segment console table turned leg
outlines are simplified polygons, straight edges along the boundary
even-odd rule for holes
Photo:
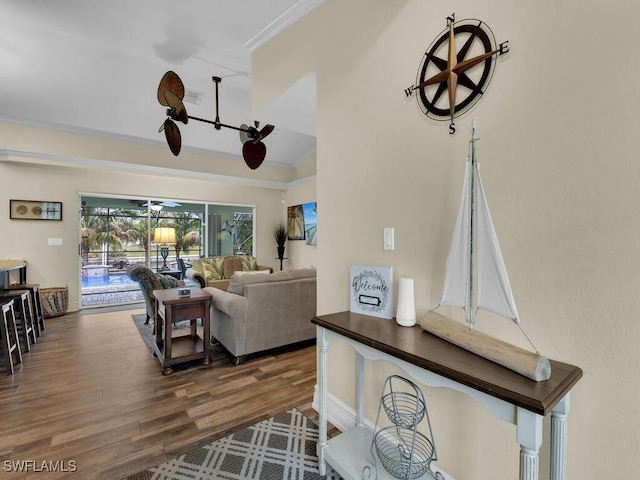
[[[520,456],[520,480],[538,480],[539,470],[539,457],[538,453],[542,442],[542,431],[543,417],[518,406],[517,411],[517,440],[521,447]]]
[[[539,473],[539,462],[538,451],[533,451],[522,447],[520,454],[520,480],[537,480]]]
[[[327,429],[327,416],[328,412],[327,399],[327,377],[328,361],[327,356],[329,344],[325,338],[325,328],[317,327],[318,335],[319,361],[318,369],[319,395],[319,435],[317,447],[317,454],[319,461],[319,472],[320,476],[326,475],[326,461],[324,455],[324,449],[328,446]]]
[[[551,413],[551,435],[550,480],[565,480],[566,476],[567,448],[567,418],[570,402],[568,393],[554,408]]]

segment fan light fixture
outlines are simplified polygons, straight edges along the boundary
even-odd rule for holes
[[[185,91],[184,85],[179,76],[174,71],[168,71],[163,75],[158,88],[157,97],[160,104],[168,107],[166,112],[168,117],[158,131],[164,131],[169,148],[175,156],[179,155],[181,147],[181,134],[175,121],[187,124],[189,119],[204,122],[214,125],[215,129],[219,130],[223,127],[239,131],[243,157],[249,168],[256,169],[261,165],[266,155],[266,147],[262,141],[266,137],[274,130],[274,125],[268,124],[258,131],[259,122],[255,121],[255,127],[243,124],[239,127],[224,124],[220,122],[218,107],[218,86],[221,81],[220,77],[212,77],[215,87],[216,98],[215,96],[216,116],[214,121],[188,115],[183,102]]]

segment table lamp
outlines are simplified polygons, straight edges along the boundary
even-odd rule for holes
[[[153,243],[161,245],[161,249],[160,252],[163,259],[163,264],[159,271],[165,271],[169,270],[166,261],[169,251],[169,244],[175,244],[176,241],[175,228],[163,227],[159,227],[154,229]]]

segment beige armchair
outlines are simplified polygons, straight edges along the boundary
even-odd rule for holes
[[[202,258],[195,260],[190,268],[186,270],[186,276],[197,282],[201,288],[208,287],[213,287],[222,290],[227,290],[231,278],[236,271],[246,271],[267,270],[272,272],[272,268],[258,265],[255,256],[236,255],[235,256]]]

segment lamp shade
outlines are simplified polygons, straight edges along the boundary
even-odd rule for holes
[[[171,244],[176,242],[175,228],[159,227],[154,229],[153,243],[160,244]]]

